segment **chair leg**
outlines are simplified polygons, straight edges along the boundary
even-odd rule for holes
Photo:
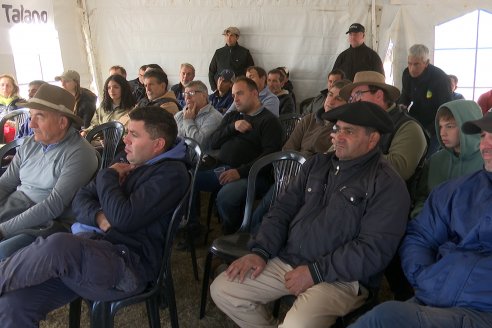
[[[154,328],[159,328],[161,327],[160,323],[159,306],[159,297],[160,297],[159,293],[146,300],[146,302],[147,314],[149,323],[149,327]]]
[[[207,246],[208,241],[208,237],[209,233],[211,230],[210,226],[211,224],[211,219],[213,210],[215,203],[215,201],[217,194],[214,192],[210,194],[207,211],[207,229],[205,233],[204,241],[204,245]]]
[[[196,281],[199,281],[198,272],[197,261],[195,248],[194,241],[191,235],[191,232],[188,226],[187,227],[187,234],[186,232],[187,238],[187,242],[190,248],[191,257],[192,265],[194,276]]]
[[[170,315],[171,327],[174,328],[179,328],[179,324],[175,297],[175,293],[174,286],[172,276],[170,270],[166,278],[165,288],[165,292],[168,304],[169,313]]]
[[[80,328],[81,307],[82,298],[77,298],[77,299],[71,302],[69,306],[69,328]]]
[[[91,312],[90,325],[91,328],[113,328],[114,324],[113,319],[111,312],[110,302],[95,301],[92,306]]]
[[[200,306],[200,311],[199,318],[201,319],[204,317],[205,313],[206,306],[208,293],[209,283],[211,272],[211,267],[213,255],[214,254],[209,251],[207,255],[204,270],[202,285],[201,299]]]

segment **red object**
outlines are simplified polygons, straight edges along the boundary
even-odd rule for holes
[[[8,125],[4,125],[4,143],[8,143],[14,140],[16,132],[15,128],[11,127]]]

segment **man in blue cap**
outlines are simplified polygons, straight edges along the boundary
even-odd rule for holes
[[[269,212],[264,218],[258,232],[249,244],[251,253],[233,262],[211,285],[211,295],[216,305],[241,327],[277,327],[277,321],[265,305],[285,295],[299,296],[279,327],[328,327],[335,323],[337,317],[345,315],[363,304],[371,290],[378,287],[382,272],[395,253],[405,229],[410,201],[404,182],[381,155],[378,145],[382,133],[390,132],[393,127],[392,121],[386,112],[377,105],[366,102],[358,102],[341,106],[323,114],[323,118],[335,123],[333,133],[335,152],[314,155],[304,164],[296,178],[279,197]]]

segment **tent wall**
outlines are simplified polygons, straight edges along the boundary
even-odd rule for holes
[[[326,75],[331,69],[338,53],[347,48],[348,44],[345,33],[352,22],[359,22],[366,26],[366,44],[373,47],[384,60],[390,40],[395,44],[392,53],[393,64],[391,73],[397,86],[401,86],[401,73],[406,66],[408,48],[415,43],[424,43],[432,50],[434,42],[434,26],[477,9],[492,11],[492,2],[488,0],[445,0],[441,1],[393,0],[203,0],[53,0],[55,26],[59,34],[64,68],[80,71],[83,86],[92,85],[93,89],[100,89],[110,66],[118,64],[127,68],[129,80],[136,77],[139,65],[150,63],[158,63],[167,71],[171,84],[178,83],[179,63],[186,62],[192,63],[197,71],[196,78],[208,83],[208,65],[215,50],[225,44],[221,32],[228,26],[238,26],[241,31],[240,44],[250,49],[256,64],[268,70],[278,66],[287,66],[290,70],[298,101],[316,94],[326,85]],[[371,6],[375,6],[375,16]]]

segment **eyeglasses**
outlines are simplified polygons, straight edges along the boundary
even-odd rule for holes
[[[195,95],[196,93],[200,93],[203,91],[196,90],[195,91],[191,91],[183,92],[183,97],[189,96],[191,97]]]
[[[363,90],[365,91],[359,90],[361,91],[357,91],[354,93],[352,95],[349,99],[349,103],[360,101],[361,98],[364,93],[371,92],[371,90]]]

